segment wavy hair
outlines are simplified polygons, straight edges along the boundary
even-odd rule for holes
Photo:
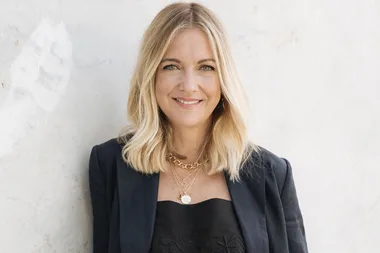
[[[175,3],[167,6],[157,14],[145,32],[140,46],[138,58],[130,84],[127,111],[130,124],[122,130],[118,138],[119,142],[123,144],[122,155],[124,161],[141,173],[150,174],[165,171],[166,164],[166,156],[169,151],[173,151],[172,136],[172,128],[157,103],[154,89],[156,71],[168,47],[176,35],[185,29],[194,28],[199,28],[207,35],[216,61],[221,87],[221,101],[215,109],[212,116],[212,122],[204,151],[208,159],[207,166],[209,175],[226,170],[232,180],[238,180],[240,168],[254,150],[258,147],[248,141],[247,126],[245,119],[248,115],[246,98],[236,74],[235,67],[222,25],[215,15],[206,7],[197,3]]]

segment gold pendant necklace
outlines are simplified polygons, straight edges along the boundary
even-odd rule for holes
[[[203,146],[198,158],[194,163],[186,164],[181,161],[172,153],[167,153],[167,161],[171,162],[175,166],[172,166],[172,173],[175,180],[180,193],[179,199],[182,203],[187,205],[191,203],[192,199],[189,193],[190,190],[199,174],[202,165],[207,162],[207,158],[200,163],[200,159],[203,155],[203,152],[208,141],[206,141]],[[189,175],[182,179],[179,176],[176,170],[176,166],[187,171],[192,171]]]
[[[179,200],[184,204],[190,204],[192,200],[192,199],[189,193],[190,190],[200,172],[200,168],[199,168],[195,170],[185,178],[181,179],[180,178],[177,172],[175,167],[173,165],[172,169],[172,173],[175,180],[178,188],[179,188],[180,192]],[[186,182],[188,181],[190,177],[190,182]]]

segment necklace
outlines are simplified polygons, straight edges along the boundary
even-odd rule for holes
[[[179,188],[180,192],[179,200],[184,204],[190,204],[192,199],[189,193],[189,192],[197,177],[201,169],[199,168],[198,168],[192,172],[187,176],[185,178],[181,179],[178,174],[175,167],[173,165],[172,169],[172,173],[175,180],[178,188]]]
[[[189,171],[199,168],[203,163],[199,163],[199,157],[196,162],[192,163],[187,163],[189,164],[184,163],[177,158],[173,153],[168,153],[167,156],[167,160],[171,162],[175,165],[181,168],[182,169]]]
[[[172,166],[172,173],[175,180],[178,188],[180,192],[179,199],[182,203],[187,205],[191,203],[192,199],[189,193],[189,192],[197,177],[201,169],[200,169],[204,162],[207,162],[207,159],[201,163],[199,163],[199,161],[202,156],[207,142],[205,142],[199,155],[195,163],[186,164],[181,161],[172,153],[168,153],[167,156],[167,160],[171,162],[175,166]],[[189,175],[182,179],[179,176],[176,170],[176,165],[180,168],[188,171],[192,171]]]

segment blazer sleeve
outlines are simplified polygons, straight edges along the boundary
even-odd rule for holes
[[[303,219],[299,205],[294,181],[291,166],[288,160],[284,159],[287,167],[284,185],[280,195],[283,207],[286,225],[286,229],[288,238],[289,253],[306,253],[308,252],[306,239],[304,226]]]
[[[93,222],[93,253],[104,253],[108,252],[109,226],[109,217],[107,209],[106,178],[105,174],[99,164],[99,160],[97,151],[96,146],[92,148],[89,161],[89,181],[91,201],[92,206]]]

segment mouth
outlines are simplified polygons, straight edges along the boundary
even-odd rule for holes
[[[186,105],[195,105],[200,103],[204,100],[192,99],[188,99],[184,100],[186,99],[176,98],[172,98],[176,101],[181,104]]]

